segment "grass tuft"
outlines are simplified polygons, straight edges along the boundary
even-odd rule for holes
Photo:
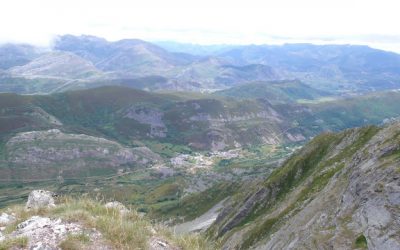
[[[367,241],[365,236],[362,234],[356,238],[355,243],[355,247],[361,249],[368,249]]]
[[[28,244],[28,238],[24,237],[21,237],[17,238],[7,239],[1,242],[0,243],[0,250],[18,249],[22,249],[25,248]]]
[[[84,246],[90,242],[90,238],[87,234],[83,233],[75,235],[72,234],[68,236],[65,240],[60,243],[59,246],[62,250],[79,250],[83,248]]]

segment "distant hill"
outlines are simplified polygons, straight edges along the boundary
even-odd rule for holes
[[[219,54],[220,57],[233,61],[237,64],[244,65],[256,63],[268,65],[286,75],[287,78],[295,78],[300,79],[312,85],[317,88],[330,89],[340,91],[339,88],[343,88],[344,91],[357,90],[364,90],[363,91],[395,88],[399,88],[400,64],[400,55],[392,52],[388,52],[364,46],[350,45],[323,45],[301,44],[287,44],[282,46],[262,45],[241,46]]]
[[[27,64],[20,66],[13,67],[8,71],[13,75],[23,76],[30,77],[51,77],[72,79],[89,77],[100,73],[100,71],[96,69],[92,63],[72,53],[64,52],[56,51],[58,52],[52,52],[46,53],[36,58]]]
[[[301,44],[271,45],[242,45],[238,46],[228,45],[208,46],[167,43],[158,43],[159,45],[137,39],[127,39],[111,42],[99,37],[63,35],[57,38],[51,52],[26,45],[4,45],[0,47],[0,92],[35,93],[49,93],[107,85],[114,85],[123,82],[136,82],[140,79],[149,79],[148,83],[138,84],[134,87],[154,91],[165,91],[172,90],[205,92],[225,89],[249,82],[260,81],[292,81],[297,79],[315,89],[331,92],[337,95],[348,95],[400,88],[400,55],[364,46],[350,45],[323,45]],[[58,79],[49,84],[49,80],[55,77],[68,78],[68,82]],[[155,78],[164,80],[153,83]]]
[[[104,71],[123,72],[125,76],[134,75],[140,75],[153,74],[165,71],[175,66],[184,65],[190,63],[196,57],[188,55],[172,53],[165,50],[153,44],[137,39],[126,39],[115,42],[109,42],[101,38],[90,36],[81,36],[77,37],[68,35],[57,38],[54,48],[58,50],[68,51],[92,61],[96,67]]]
[[[84,35],[82,36],[64,35],[56,38],[54,45],[54,49],[62,51],[68,51],[73,53],[94,63],[95,64],[105,58],[111,55],[112,51],[110,44],[106,39],[93,36]]]
[[[20,66],[28,63],[32,60],[40,55],[39,49],[38,49],[33,46],[24,44],[3,44],[5,45],[0,45],[0,69],[1,69],[5,70],[15,66]]]
[[[213,93],[216,95],[239,98],[245,98],[249,99],[256,98],[260,98],[265,99],[272,103],[282,103],[295,102],[301,100],[311,100],[318,99],[324,97],[329,96],[330,93],[319,90],[313,88],[299,81],[293,80],[295,81],[282,81],[260,82],[254,82],[243,84],[224,90]]]

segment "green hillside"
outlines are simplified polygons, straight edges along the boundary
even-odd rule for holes
[[[262,98],[267,100],[272,103],[281,103],[296,102],[300,100],[312,100],[319,99],[323,97],[329,96],[329,93],[315,89],[299,81],[272,81],[270,82],[258,82],[248,83],[217,92],[214,93],[218,95],[239,98],[245,98],[249,99],[256,98]]]
[[[337,131],[342,129],[370,124],[380,124],[386,119],[399,117],[399,112],[396,105],[400,97],[400,93],[391,91],[340,99],[305,103],[274,103],[274,100],[285,99],[278,94],[258,99],[236,99],[206,94],[194,94],[177,93],[159,94],[123,87],[102,87],[94,89],[76,91],[40,96],[23,96],[11,94],[1,94],[0,102],[1,116],[0,135],[5,138],[18,132],[56,128],[60,128],[67,132],[88,134],[115,140],[127,145],[133,145],[134,141],[171,143],[189,146],[197,150],[217,148],[222,149],[232,148],[236,142],[242,146],[262,144],[277,144],[286,142],[303,141],[324,131],[329,130]],[[297,94],[297,98],[306,96]]]
[[[340,248],[350,248],[359,243],[359,235],[364,235],[365,244],[374,245],[381,241],[380,236],[366,234],[375,227],[372,223],[364,222],[374,218],[381,223],[388,223],[382,221],[381,213],[390,213],[395,214],[398,209],[392,200],[383,198],[395,183],[399,174],[398,162],[399,124],[396,123],[382,128],[372,126],[356,129],[347,130],[338,134],[328,133],[318,136],[287,160],[284,164],[265,179],[251,184],[247,183],[226,203],[225,207],[209,231],[209,235],[224,239],[224,248],[245,249],[256,247],[269,249],[275,247],[284,248],[292,244],[299,248],[324,248],[327,244]],[[368,211],[375,206],[381,207],[381,212],[360,214],[361,210]],[[381,231],[386,232],[397,226],[391,224]],[[398,176],[393,179],[384,177],[389,173]],[[384,243],[389,246],[398,244],[398,241]],[[363,184],[362,191],[356,188]],[[352,224],[361,225],[353,228]]]

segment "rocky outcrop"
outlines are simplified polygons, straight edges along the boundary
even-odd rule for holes
[[[11,215],[8,214],[3,212],[0,216],[0,226],[4,226],[9,225],[9,224],[14,222],[16,220],[15,216]]]
[[[45,217],[38,216],[34,216],[29,219],[23,222],[18,225],[16,231],[13,232],[10,237],[15,238],[24,237],[28,237],[28,244],[27,249],[60,249],[58,245],[70,235],[75,235],[84,234],[89,237],[90,241],[99,241],[102,237],[101,233],[94,229],[89,230],[76,223],[72,223],[64,222],[60,219],[53,219]]]
[[[236,122],[245,121],[253,119],[263,119],[276,122],[282,122],[282,118],[276,111],[271,108],[266,109],[268,110],[263,111],[248,113],[244,113],[239,115],[235,114],[225,114],[215,118],[210,115],[211,114],[203,113],[199,113],[190,117],[189,120],[194,121],[208,121],[214,123],[221,123]]]
[[[286,137],[290,140],[288,141],[295,142],[299,142],[304,141],[307,139],[303,136],[305,135],[300,134],[296,134],[286,133]]]
[[[181,249],[173,246],[168,242],[160,238],[156,237],[152,237],[150,240],[149,245],[149,250],[179,250]]]
[[[31,209],[27,210],[17,206],[6,209],[13,212],[11,216],[3,212],[0,217],[0,249],[58,250],[65,249],[103,250],[122,249],[180,250],[176,245],[178,241],[190,239],[177,238],[166,228],[160,225],[154,226],[143,216],[129,210],[121,203],[117,201],[102,204],[86,198],[76,200],[68,197],[54,208],[51,197],[52,193],[44,190],[34,190],[29,197],[28,204],[34,204],[38,208],[45,208],[47,209],[35,210]],[[118,210],[122,213],[116,213],[110,210]]]
[[[368,249],[400,249],[400,238],[398,233],[400,229],[400,173],[398,168],[400,149],[400,122],[383,128],[369,127],[344,131],[338,134],[328,134],[319,136],[290,158],[268,178],[263,183],[247,186],[231,199],[230,204],[220,214],[210,231],[215,235],[224,236],[224,249],[231,249],[347,249],[368,247]],[[259,196],[261,185],[271,191]],[[251,191],[254,195],[243,195]]]
[[[28,200],[26,206],[27,209],[35,209],[46,208],[50,208],[55,206],[55,202],[53,197],[55,196],[55,193],[49,191],[41,190],[33,190],[29,195]]]
[[[129,212],[129,211],[122,203],[117,201],[112,201],[114,202],[109,202],[105,204],[105,207],[109,209],[113,209],[118,210],[121,214],[125,214]]]
[[[0,249],[58,250],[65,249],[102,250],[110,249],[164,249],[168,250],[189,249],[213,249],[213,243],[197,235],[183,235],[178,237],[164,224],[151,221],[142,210],[136,211],[130,207],[116,200],[106,203],[103,199],[109,199],[113,196],[118,197],[124,201],[133,201],[127,197],[132,195],[131,185],[126,185],[125,178],[136,177],[138,172],[145,175],[146,182],[138,181],[135,186],[145,191],[153,188],[147,185],[146,181],[154,181],[161,184],[165,182],[153,174],[153,168],[135,171],[127,173],[127,167],[121,167],[119,173],[104,177],[93,176],[94,181],[87,181],[67,183],[59,185],[49,181],[35,181],[31,184],[25,182],[20,185],[13,183],[10,187],[4,188],[1,196],[0,221]],[[60,131],[55,130],[42,133],[21,134],[19,139],[13,138],[10,143],[29,142],[62,136]],[[154,198],[164,196],[164,189],[177,197],[181,191],[174,182],[165,184],[173,184],[172,188],[166,186],[159,189],[163,194]],[[35,186],[51,187],[51,191],[55,190],[62,196],[55,198],[55,193],[45,190],[35,190],[26,196],[26,191]],[[8,200],[10,192],[15,189],[20,190],[17,201]],[[82,189],[74,190],[65,187],[81,185]],[[21,204],[21,200],[25,197],[26,204]],[[164,168],[164,164],[158,164],[158,168]],[[113,186],[103,186],[109,182]],[[33,173],[38,169],[31,169]],[[58,168],[57,164],[51,167]],[[166,199],[171,200],[172,195]],[[74,138],[81,138],[79,135]],[[98,188],[103,190],[93,190]],[[2,186],[6,185],[3,181]],[[0,168],[4,168],[3,164]]]
[[[153,108],[147,107],[143,107],[133,106],[124,111],[125,113],[124,117],[136,120],[140,123],[145,124],[150,126],[150,130],[148,134],[148,136],[153,137],[158,137],[162,138],[166,137],[167,133],[167,128],[163,121],[163,117],[164,113],[159,110]]]

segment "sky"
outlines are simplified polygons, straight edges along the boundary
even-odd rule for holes
[[[277,0],[246,0],[242,1],[212,0],[110,0],[1,0],[0,5],[0,43],[11,42],[21,42],[44,46],[49,46],[57,35],[69,34],[78,35],[85,34],[103,37],[112,41],[127,38],[137,38],[150,41],[175,41],[200,44],[276,44],[302,42],[321,44],[363,44],[382,49],[400,52],[400,17],[399,13],[400,1],[392,0]]]

